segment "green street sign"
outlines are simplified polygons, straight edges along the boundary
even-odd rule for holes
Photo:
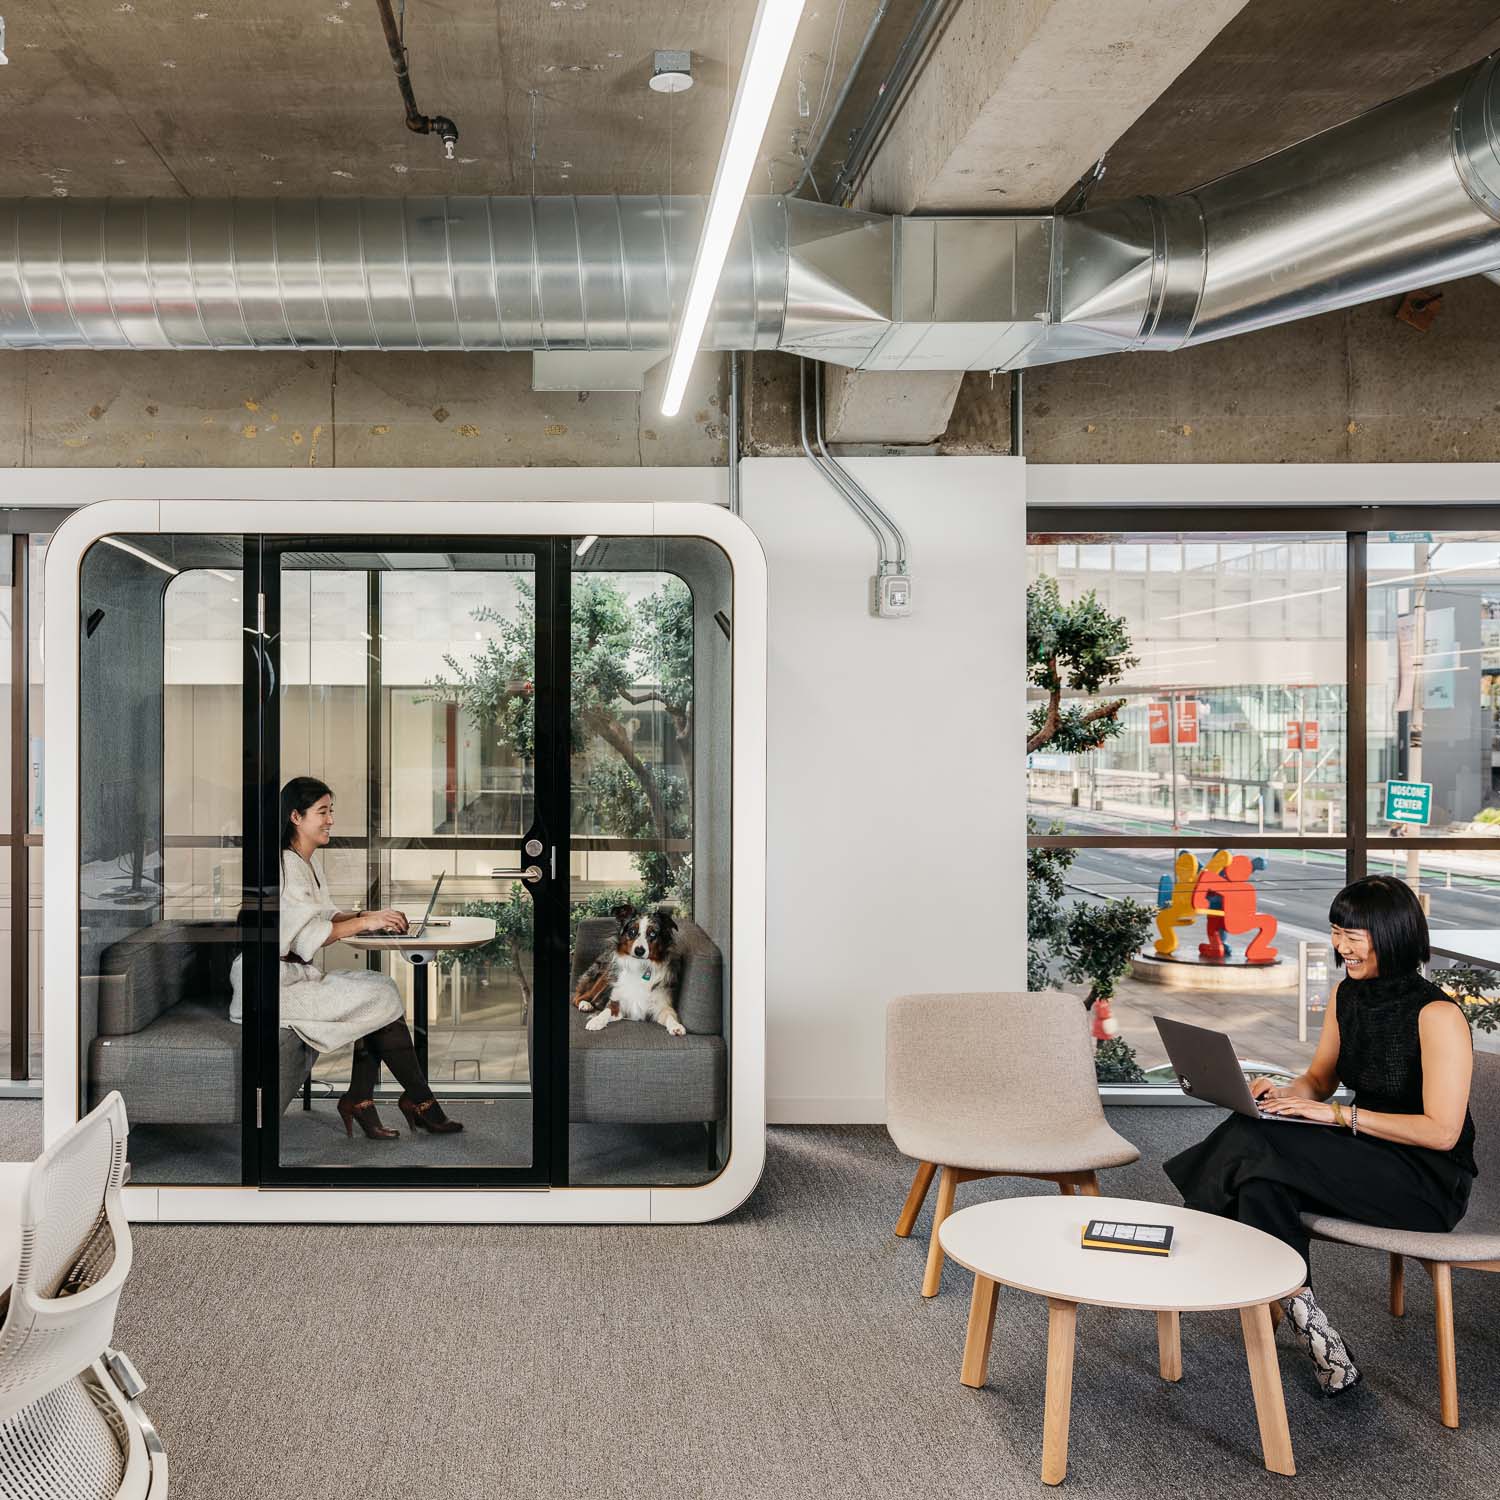
[[[1391,780],[1386,783],[1384,821],[1396,823],[1426,826],[1430,823],[1431,811],[1432,784]]]
[[[1385,536],[1388,543],[1420,543],[1431,544],[1433,540],[1433,534],[1428,531],[1388,531]]]

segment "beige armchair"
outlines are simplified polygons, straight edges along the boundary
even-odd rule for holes
[[[899,1151],[920,1163],[895,1229],[898,1236],[909,1236],[935,1175],[941,1171],[922,1291],[924,1298],[938,1294],[944,1262],[937,1232],[952,1208],[958,1184],[1000,1174],[1055,1182],[1063,1192],[1100,1195],[1095,1171],[1137,1161],[1139,1151],[1107,1124],[1096,1085],[1087,1015],[1077,996],[1050,992],[907,995],[891,1001],[887,1009],[886,1098],[888,1130]]]
[[[1394,1317],[1405,1316],[1404,1262],[1408,1256],[1421,1262],[1433,1282],[1441,1423],[1451,1429],[1460,1426],[1451,1270],[1455,1268],[1500,1272],[1500,1126],[1500,1055],[1476,1052],[1469,1105],[1475,1128],[1475,1156],[1479,1169],[1465,1217],[1451,1233],[1431,1233],[1386,1229],[1313,1213],[1302,1214],[1303,1225],[1318,1239],[1387,1252],[1389,1259],[1389,1306]]]

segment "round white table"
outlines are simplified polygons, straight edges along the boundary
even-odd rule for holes
[[[413,967],[413,1041],[424,1075],[428,1065],[429,1002],[427,969],[440,952],[479,948],[494,940],[497,926],[493,919],[469,916],[454,916],[443,926],[430,925],[420,938],[405,934],[364,934],[343,940],[358,951],[392,951],[402,954]],[[419,914],[409,915],[412,921],[421,920]]]
[[[1289,1476],[1295,1473],[1269,1304],[1303,1286],[1307,1267],[1296,1252],[1264,1233],[1232,1221],[1181,1207],[1105,1197],[1035,1197],[996,1200],[966,1208],[944,1220],[939,1237],[943,1253],[975,1274],[961,1380],[975,1389],[985,1384],[995,1317],[997,1284],[1047,1298],[1049,1322],[1042,1479],[1055,1485],[1065,1478],[1077,1307],[1082,1304],[1156,1311],[1161,1375],[1170,1382],[1181,1379],[1180,1313],[1239,1308],[1266,1469]],[[1089,1219],[1173,1226],[1173,1242],[1169,1256],[1083,1249],[1080,1234]]]

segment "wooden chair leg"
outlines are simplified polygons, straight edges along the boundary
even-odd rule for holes
[[[1098,1197],[1102,1195],[1096,1174],[1092,1170],[1077,1175],[1077,1191],[1086,1196]]]
[[[895,1233],[898,1237],[909,1237],[925,1199],[936,1170],[935,1163],[921,1162],[918,1166],[913,1183],[897,1222]]]
[[[1278,1329],[1283,1315],[1283,1310],[1280,1300],[1267,1303],[1270,1314],[1273,1333]]]
[[[943,1166],[940,1177],[922,1289],[922,1297],[929,1298],[936,1296],[940,1287],[943,1263],[943,1254],[939,1239],[941,1225],[952,1210],[958,1175],[952,1167]]]
[[[1391,1253],[1389,1257],[1389,1304],[1391,1315],[1398,1318],[1404,1316],[1405,1302],[1404,1267],[1404,1259],[1401,1254]]]
[[[960,1383],[975,1389],[982,1388],[986,1383],[996,1312],[996,1282],[976,1273],[968,1323]]]
[[[1290,1476],[1296,1473],[1273,1332],[1266,1305],[1258,1303],[1240,1308],[1240,1317],[1266,1470]]]
[[[1451,1267],[1445,1262],[1423,1262],[1424,1266],[1432,1280],[1434,1290],[1441,1421],[1444,1426],[1454,1429],[1459,1427],[1459,1410],[1456,1363],[1456,1347],[1453,1314]]]
[[[1163,1379],[1173,1383],[1182,1379],[1182,1368],[1180,1334],[1180,1313],[1176,1311],[1157,1311],[1157,1318],[1160,1373]]]
[[[1059,1300],[1048,1299],[1049,1323],[1042,1476],[1043,1482],[1050,1485],[1060,1484],[1066,1475],[1077,1308],[1076,1304]]]
[[[1077,1190],[1070,1174],[1062,1174],[1053,1179],[1056,1183],[1061,1194],[1065,1196],[1073,1196]]]

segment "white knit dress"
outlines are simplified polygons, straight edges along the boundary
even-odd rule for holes
[[[279,952],[305,961],[280,963],[280,1024],[291,1029],[316,1052],[330,1052],[403,1017],[404,1007],[394,981],[382,974],[366,970],[339,970],[326,973],[314,963],[330,934],[337,907],[329,900],[319,867],[289,850],[282,853],[283,884],[280,899]],[[239,1023],[242,1018],[242,959],[236,956],[231,971],[232,997],[230,1019]]]

